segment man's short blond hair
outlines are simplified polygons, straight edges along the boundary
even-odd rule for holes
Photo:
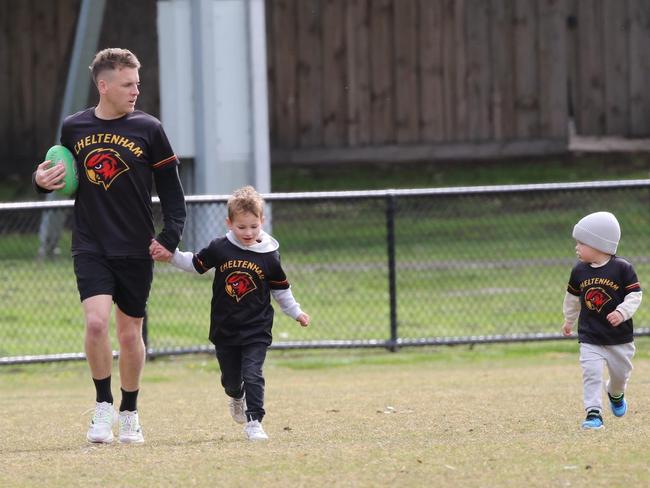
[[[94,83],[97,85],[99,74],[104,71],[125,68],[132,68],[139,69],[141,65],[137,57],[132,52],[127,49],[119,48],[108,48],[100,51],[96,54],[90,66],[91,75]]]
[[[239,215],[243,213],[250,213],[261,219],[263,217],[264,201],[262,197],[251,185],[240,188],[234,191],[232,195],[227,201],[228,218],[232,221],[236,215]]]

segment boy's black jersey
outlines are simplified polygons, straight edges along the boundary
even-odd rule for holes
[[[201,274],[212,268],[215,269],[211,310],[210,341],[216,345],[245,345],[255,343],[271,344],[274,312],[271,302],[271,289],[286,289],[290,286],[282,268],[278,251],[262,252],[241,249],[229,241],[227,237],[216,238],[206,247],[193,256],[193,267]]]
[[[626,295],[632,292],[642,291],[634,267],[623,258],[613,256],[605,266],[595,268],[586,263],[579,262],[574,267],[571,273],[567,290],[571,294],[580,298],[581,308],[578,323],[578,332],[579,342],[597,345],[611,345],[628,343],[633,341],[633,322],[631,318],[615,327],[608,322],[607,315],[615,310],[617,306],[623,302]]]
[[[148,248],[154,235],[154,227],[151,204],[152,186],[154,179],[163,207],[165,220],[163,232],[156,238],[165,247],[173,251],[179,242],[185,219],[185,204],[177,170],[178,161],[158,120],[150,115],[137,110],[118,119],[106,120],[96,117],[92,107],[66,118],[62,126],[61,143],[69,149],[76,158],[79,181],[74,210],[74,229],[72,243],[72,254],[91,253],[112,257],[137,257],[150,258]]]

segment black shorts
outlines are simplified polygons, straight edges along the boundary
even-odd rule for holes
[[[73,257],[74,267],[81,302],[87,298],[98,295],[111,295],[116,305],[127,315],[134,317],[144,317],[147,302],[153,277],[154,260],[143,258],[108,258],[100,255],[90,254],[78,254]]]

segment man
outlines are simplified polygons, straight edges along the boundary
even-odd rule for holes
[[[145,357],[145,348],[142,336],[142,324],[153,275],[153,264],[148,247],[159,244],[172,255],[180,240],[186,214],[184,196],[177,169],[179,163],[158,119],[134,108],[139,92],[139,62],[135,55],[126,49],[108,48],[97,53],[89,69],[100,96],[98,104],[66,118],[62,124],[61,141],[75,156],[79,175],[79,184],[75,200],[72,251],[76,279],[85,318],[85,352],[96,391],[96,407],[87,435],[88,442],[109,443],[113,441],[113,425],[119,420],[119,441],[125,443],[144,443],[137,407],[137,400]],[[117,336],[120,348],[119,365],[121,388],[121,402],[118,416],[114,409],[111,388],[112,354],[109,335],[109,322],[113,301],[116,305],[115,316]],[[38,192],[49,192],[62,187],[63,165],[45,161],[38,166],[32,178]],[[154,181],[162,205],[164,228],[155,238],[151,202],[152,185]]]

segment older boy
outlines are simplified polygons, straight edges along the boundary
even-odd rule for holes
[[[221,382],[228,397],[231,416],[238,423],[245,424],[245,433],[250,441],[264,440],[268,438],[261,424],[264,414],[264,384],[263,367],[267,350],[271,343],[274,311],[271,305],[271,295],[279,303],[282,311],[300,323],[303,327],[309,324],[310,318],[295,300],[280,262],[279,243],[262,229],[264,200],[252,186],[246,186],[234,192],[228,202],[228,217],[226,221],[229,231],[225,237],[216,238],[206,247],[195,254],[176,250],[171,261],[172,265],[189,272],[202,274],[215,268],[209,340],[215,345],[217,358],[221,369]],[[168,260],[159,252],[160,245],[151,250],[155,260]]]

